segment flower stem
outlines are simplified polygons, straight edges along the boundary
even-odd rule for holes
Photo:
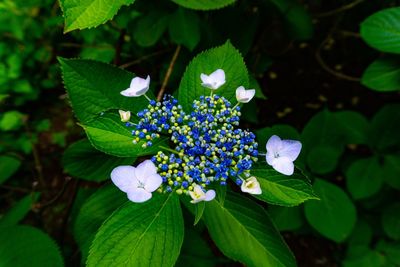
[[[237,102],[235,106],[232,108],[233,110],[236,109],[236,108],[239,104],[239,102]]]
[[[151,99],[145,94],[144,95],[145,97],[150,103]]]
[[[178,155],[180,154],[176,151],[170,148],[165,147],[163,146],[159,146],[161,149]]]

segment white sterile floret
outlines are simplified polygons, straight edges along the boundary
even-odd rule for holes
[[[189,193],[191,197],[192,198],[191,203],[197,203],[201,201],[210,201],[214,199],[216,194],[214,190],[209,190],[205,192],[203,190],[200,185],[194,184],[194,188],[193,191],[189,191]]]
[[[242,182],[241,188],[242,192],[244,192],[252,194],[262,194],[262,191],[259,183],[255,177],[251,177]]]
[[[150,82],[150,76],[148,75],[146,79],[145,79],[138,77],[133,78],[130,84],[130,87],[125,90],[121,91],[121,95],[128,97],[138,97],[143,95],[148,91]]]
[[[266,159],[267,163],[273,167],[277,171],[285,175],[292,175],[294,171],[294,166],[293,161],[299,156],[302,146],[301,142],[294,140],[283,140],[279,137],[275,135],[271,136],[266,145],[267,152],[266,155]]]
[[[119,114],[120,116],[121,122],[127,122],[129,121],[131,116],[131,112],[129,111],[119,110]]]
[[[208,75],[201,73],[200,77],[202,82],[201,85],[210,89],[215,90],[217,89],[224,84],[225,84],[225,74],[224,70],[220,69],[218,69],[212,73],[209,75]]]
[[[111,173],[111,178],[113,183],[123,192],[127,193],[128,199],[134,202],[140,203],[149,200],[152,196],[152,192],[158,189],[162,183],[162,178],[157,172],[156,166],[154,164],[151,160],[146,160],[136,167],[131,166],[119,166],[113,169]]]
[[[255,93],[255,89],[250,89],[246,90],[243,86],[241,86],[236,89],[236,98],[238,102],[243,103],[247,103],[254,97]]]

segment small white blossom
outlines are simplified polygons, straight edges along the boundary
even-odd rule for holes
[[[254,97],[255,93],[255,89],[250,89],[246,90],[243,86],[241,86],[236,89],[236,98],[238,102],[243,103],[247,103]]]
[[[145,79],[138,77],[133,78],[130,84],[130,87],[120,92],[121,94],[122,95],[128,97],[138,97],[143,95],[148,91],[150,82],[150,76],[148,75],[146,79]]]
[[[119,110],[119,114],[120,116],[121,122],[127,122],[129,121],[131,116],[131,112],[129,111]]]
[[[262,194],[262,191],[259,183],[255,177],[251,177],[242,182],[241,188],[242,192],[244,192],[252,194]]]
[[[266,145],[267,152],[266,155],[266,159],[267,163],[273,167],[277,171],[285,175],[292,175],[294,171],[294,166],[293,161],[299,156],[302,146],[301,142],[294,140],[282,140],[279,136],[273,135],[268,141]]]
[[[215,90],[217,89],[224,84],[225,84],[225,74],[224,70],[220,69],[218,69],[212,73],[209,75],[208,75],[201,73],[200,77],[202,82],[202,84],[201,85],[210,89]]]
[[[154,164],[151,160],[146,160],[136,167],[131,166],[119,166],[113,169],[111,173],[111,178],[113,183],[123,192],[127,193],[128,199],[134,202],[140,203],[149,200],[152,196],[152,192],[158,189],[162,183],[162,178],[157,172],[156,166]]]
[[[189,193],[191,197],[193,200],[191,200],[191,203],[197,203],[201,201],[210,201],[214,199],[216,194],[214,190],[209,190],[205,192],[203,190],[200,185],[195,184],[194,187],[193,191],[189,191]]]

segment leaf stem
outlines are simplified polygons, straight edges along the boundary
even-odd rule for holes
[[[164,147],[165,146],[160,146],[158,147],[166,151],[179,155],[180,154],[176,151],[170,148]]]

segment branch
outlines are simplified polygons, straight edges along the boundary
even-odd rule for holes
[[[160,101],[161,101],[171,74],[172,72],[176,61],[181,49],[181,47],[179,44],[176,48],[176,49],[172,58],[169,66],[165,76],[160,90],[157,96],[157,100]]]

